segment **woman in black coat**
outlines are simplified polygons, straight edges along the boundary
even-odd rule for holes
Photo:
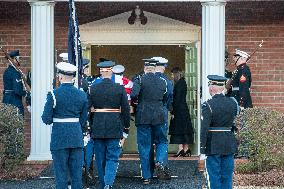
[[[174,156],[174,157],[187,156],[191,156],[191,151],[188,144],[193,144],[193,130],[191,121],[188,107],[186,102],[187,90],[187,85],[185,80],[181,69],[177,67],[176,67],[171,70],[175,85],[174,84],[173,101],[173,109],[171,112],[171,118],[169,130],[169,135],[171,135],[170,140],[170,144],[178,144],[178,151]]]

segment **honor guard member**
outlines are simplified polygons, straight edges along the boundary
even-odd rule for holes
[[[234,166],[234,153],[236,153],[237,148],[236,139],[234,133],[235,128],[234,123],[235,116],[238,114],[238,104],[234,98],[227,97],[223,95],[224,87],[225,83],[227,79],[223,76],[211,75],[206,76],[209,80],[209,92],[212,98],[202,104],[201,129],[201,133],[200,144],[201,148],[200,151],[201,155],[199,159],[204,160],[205,154],[207,157],[205,165],[208,173],[207,178],[207,183],[210,189],[232,189],[232,182]]]
[[[122,65],[115,65],[112,70],[113,70],[114,75],[115,83],[119,83],[120,85],[124,86],[125,90],[126,91],[129,103],[130,103],[131,100],[130,95],[132,90],[133,84],[134,83],[123,75],[125,70],[125,67]]]
[[[137,142],[141,165],[143,183],[148,185],[153,177],[154,168],[156,167],[157,175],[158,179],[167,179],[170,177],[165,164],[166,156],[168,156],[168,142],[167,137],[164,133],[164,126],[166,122],[164,107],[164,103],[167,97],[167,89],[166,82],[155,74],[155,69],[157,61],[153,59],[142,59],[145,61],[144,68],[144,75],[142,75],[140,80],[135,80],[132,90],[131,99],[135,100],[138,99],[138,103],[135,118],[135,123],[137,127]],[[153,147],[154,141],[156,146],[156,163],[153,161],[154,159]]]
[[[89,64],[90,60],[88,59],[83,59],[83,73],[81,83],[81,89],[85,92],[87,93],[94,79],[91,75],[89,69]]]
[[[125,70],[125,67],[122,65],[115,65],[112,69],[114,77],[115,83],[117,83],[123,86],[127,95],[129,105],[132,105],[131,104],[131,100],[130,95],[132,90],[133,84],[134,83],[123,75]],[[130,113],[134,112],[133,111],[132,107],[130,106]],[[121,143],[121,144],[123,148],[124,143]],[[122,155],[121,153],[121,155],[120,158]]]
[[[66,189],[68,186],[68,174],[71,178],[71,185],[72,189],[82,189],[82,163],[83,137],[82,128],[85,124],[87,120],[87,116],[88,102],[86,94],[73,86],[73,79],[76,75],[77,67],[69,63],[61,62],[56,65],[58,72],[58,77],[61,84],[60,86],[47,94],[47,100],[44,107],[44,111],[42,115],[42,120],[45,124],[49,125],[53,123],[51,138],[50,148],[52,155],[55,174],[56,189]]]
[[[86,155],[85,153],[86,163],[85,167],[87,171],[88,173],[91,166],[92,161],[94,153],[94,140],[91,138],[87,138],[86,143]],[[100,71],[100,76],[93,79],[92,80],[90,84],[89,82],[89,87],[94,86],[102,82],[104,78]],[[93,116],[94,112],[91,111],[89,114],[89,124],[91,127],[93,120]],[[100,63],[110,61],[110,60],[104,58],[100,58]],[[114,75],[112,75],[112,79],[111,79],[114,83]],[[93,174],[89,174],[87,175],[91,175]],[[90,95],[89,93],[88,95]]]
[[[14,65],[18,65],[19,56],[20,58],[19,50],[17,50],[9,53],[9,55],[14,62],[9,64],[8,68],[5,71],[3,75],[3,81],[4,85],[3,98],[2,102],[6,104],[10,104],[18,108],[21,115],[24,115],[24,108],[22,100],[22,98],[29,94],[28,93],[25,89],[22,79],[21,74]]]
[[[250,93],[250,89],[252,80],[250,69],[246,64],[250,57],[250,55],[243,51],[236,49],[236,53],[234,55],[234,60],[237,67],[237,68],[233,73],[231,85],[232,89],[232,95],[238,102],[241,109],[246,108],[251,108],[253,107]]]
[[[100,74],[96,77],[95,78],[92,83],[92,85],[98,84],[99,83],[103,80],[103,76]],[[99,58],[99,62],[103,62],[110,61],[110,60],[103,58]],[[111,78],[111,79],[114,83],[115,81],[114,73]]]
[[[164,103],[164,107],[166,122],[164,126],[164,132],[166,138],[168,134],[168,111],[171,111],[172,107],[173,99],[173,84],[171,80],[167,77],[165,73],[164,73],[166,68],[168,65],[168,61],[166,58],[160,57],[152,57],[152,59],[157,60],[155,71],[156,72],[155,74],[166,82],[167,88],[167,95],[166,99]],[[168,156],[166,156],[165,163],[168,161]]]
[[[104,61],[97,64],[103,79],[100,83],[91,86],[90,93],[90,104],[94,112],[91,136],[94,141],[94,146],[98,175],[101,186],[105,189],[112,188],[115,179],[118,166],[118,162],[121,151],[121,141],[127,138],[130,125],[130,116],[128,100],[124,87],[116,83],[111,80],[113,74],[112,69],[114,62],[110,61]]]

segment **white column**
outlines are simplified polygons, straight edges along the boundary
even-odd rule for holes
[[[202,102],[203,102],[211,97],[208,91],[208,82],[207,75],[213,74],[214,75],[219,75],[224,76],[224,71],[225,41],[225,7],[226,3],[225,0],[208,0],[201,3],[202,5]]]
[[[32,52],[31,50],[32,72],[32,102],[31,125],[31,148],[30,155],[27,160],[51,160],[50,146],[51,126],[46,125],[42,122],[41,117],[43,110],[46,98],[47,92],[51,90],[52,86],[54,71],[54,5],[55,5],[54,1],[44,1],[30,0],[31,10],[31,44]]]

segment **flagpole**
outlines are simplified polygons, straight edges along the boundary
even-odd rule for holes
[[[74,37],[75,46],[74,44],[75,58],[76,56],[75,63],[75,67],[76,65],[78,69],[76,73],[76,76],[74,85],[78,88],[79,86],[78,87],[79,73],[79,66],[78,61],[79,63],[78,50],[78,42],[77,37],[78,33],[77,28],[78,27],[76,21],[76,15],[75,4],[74,0],[72,0],[72,15],[74,26],[73,24],[75,32]]]

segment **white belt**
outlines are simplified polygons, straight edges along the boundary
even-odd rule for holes
[[[212,129],[207,131],[212,132],[231,132],[231,130],[224,129],[222,130],[214,130]]]
[[[232,87],[232,91],[239,91],[239,87]]]
[[[79,122],[79,118],[53,118],[53,122]]]

